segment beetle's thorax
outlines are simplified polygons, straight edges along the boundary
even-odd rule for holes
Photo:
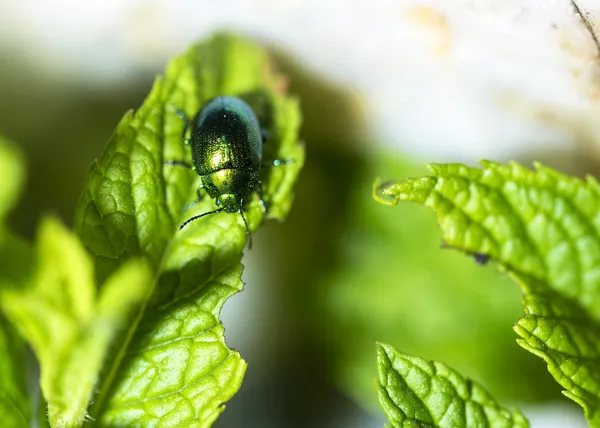
[[[257,171],[242,169],[223,169],[201,176],[204,188],[211,198],[221,198],[225,204],[224,200],[231,197],[229,196],[225,199],[225,195],[230,195],[238,203],[249,195],[255,188],[258,182],[259,177]]]

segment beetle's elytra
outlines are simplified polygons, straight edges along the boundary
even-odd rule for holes
[[[262,137],[259,122],[253,110],[239,98],[222,96],[211,100],[199,111],[190,124],[191,132],[190,143],[195,170],[202,178],[203,187],[211,198],[216,198],[217,205],[227,212],[235,212],[240,210],[243,199],[253,191],[259,180],[259,171],[262,161]]]
[[[266,212],[266,205],[263,199],[261,182],[259,178],[260,167],[264,166],[262,161],[263,145],[263,132],[256,115],[250,106],[239,98],[231,96],[219,96],[207,102],[198,112],[191,121],[188,121],[184,113],[177,110],[177,114],[185,121],[184,134],[190,129],[189,138],[183,141],[191,146],[193,167],[182,161],[170,161],[165,164],[184,166],[195,170],[201,178],[202,186],[210,197],[215,199],[218,209],[192,217],[184,222],[180,227],[181,229],[191,222],[207,215],[224,211],[230,213],[239,212],[244,222],[249,240],[249,246],[251,244],[249,228],[243,213],[243,205],[246,198],[257,188],[261,206]],[[289,160],[274,160],[266,166],[276,166],[289,163]]]

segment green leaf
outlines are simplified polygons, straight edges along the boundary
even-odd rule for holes
[[[440,248],[441,233],[428,212],[415,204],[404,204],[399,217],[382,205],[373,203],[369,180],[376,174],[410,176],[422,175],[426,169],[416,161],[390,153],[370,160],[362,156],[349,159],[337,154],[321,162],[323,170],[332,170],[337,161],[336,180],[342,177],[347,188],[333,187],[333,183],[327,182],[330,193],[324,193],[327,188],[323,184],[317,196],[314,191],[308,194],[310,199],[321,198],[316,203],[321,211],[336,212],[332,225],[325,225],[307,202],[294,208],[302,211],[302,222],[313,218],[313,223],[302,227],[322,228],[320,234],[337,232],[336,244],[327,249],[328,259],[322,262],[322,254],[314,255],[315,263],[326,263],[328,274],[308,272],[314,292],[302,297],[302,277],[294,279],[299,289],[296,299],[305,307],[313,302],[307,311],[326,320],[328,327],[325,331],[315,326],[315,332],[329,348],[327,354],[337,386],[369,412],[377,411],[378,405],[375,395],[369,392],[375,372],[371,344],[377,341],[396,344],[405,352],[443,361],[468,377],[485,380],[486,387],[498,400],[516,402],[534,402],[555,398],[559,388],[536,357],[521,350],[514,342],[514,332],[506,327],[523,315],[519,290],[510,283],[510,279],[494,270],[484,268],[462,254]],[[288,241],[302,242],[302,231]],[[345,169],[355,175],[351,179],[342,175]],[[344,196],[336,199],[334,192]],[[294,230],[304,230],[297,225]]]
[[[2,426],[9,427],[29,427],[28,422],[31,416],[30,404],[27,397],[26,378],[26,363],[26,349],[24,343],[11,326],[6,321],[1,315],[0,318],[0,415],[2,415]]]
[[[536,283],[537,279],[514,274],[514,278],[525,289],[532,285],[539,287],[539,291],[528,292],[523,300],[526,315],[513,326],[520,338],[516,340],[522,347],[545,360],[550,372],[559,384],[566,389],[563,393],[583,407],[587,419],[591,426],[600,426],[600,325],[590,317],[580,305],[553,291],[543,291],[543,285]]]
[[[2,171],[2,180],[0,184],[0,288],[13,287],[23,283],[31,274],[32,252],[29,243],[11,233],[4,224],[4,219],[8,213],[15,205],[20,195],[24,180],[25,171],[21,152],[8,140],[0,135],[0,171]]]
[[[462,165],[432,165],[433,177],[414,178],[399,182],[390,182],[374,187],[374,196],[385,203],[394,204],[401,200],[419,202],[437,212],[445,243],[449,246],[474,254],[482,254],[492,259],[516,280],[524,294],[525,316],[514,327],[519,337],[518,344],[547,361],[549,371],[560,385],[566,389],[565,394],[583,407],[591,426],[600,426],[600,308],[598,267],[600,262],[600,195],[598,182],[590,177],[585,181],[565,176],[538,164],[533,172],[516,163],[504,165],[483,161],[483,169],[469,168]]]
[[[0,135],[0,171],[2,171],[2,183],[0,186],[0,220],[3,220],[8,212],[13,208],[19,196],[24,180],[25,171],[24,169],[22,155],[18,149],[9,141]]]
[[[55,220],[45,218],[40,227],[37,248],[38,267],[32,283],[21,289],[6,289],[1,294],[3,310],[22,336],[31,343],[41,366],[41,387],[48,406],[49,421],[53,427],[76,427],[81,425],[87,416],[87,408],[96,384],[99,372],[115,336],[129,324],[149,295],[151,275],[145,263],[138,260],[131,260],[109,277],[99,293],[93,279],[93,269],[91,260],[79,240]]]
[[[291,190],[303,162],[303,149],[297,138],[300,119],[297,101],[283,94],[284,79],[273,70],[270,58],[264,50],[245,40],[221,34],[205,43],[193,46],[187,52],[171,61],[164,76],[157,79],[149,95],[139,110],[125,115],[100,159],[92,165],[76,215],[76,230],[95,259],[98,277],[103,278],[133,255],[149,259],[155,277],[152,297],[114,350],[114,358],[107,363],[90,414],[103,426],[210,426],[224,408],[222,404],[239,389],[246,365],[239,354],[226,346],[219,314],[226,299],[241,289],[242,255],[246,240],[244,224],[239,215],[220,213],[191,223],[181,232],[177,228],[186,218],[215,209],[214,201],[207,197],[187,210],[183,207],[195,200],[200,178],[190,170],[164,165],[167,160],[190,160],[190,154],[182,139],[183,122],[174,112],[174,106],[192,117],[209,98],[224,94],[238,95],[250,101],[270,136],[263,159],[288,158],[295,162],[278,168],[265,169],[262,181],[270,218],[283,219],[291,207]],[[255,197],[244,209],[251,230],[255,230],[265,217]]]
[[[385,344],[380,343],[377,350],[378,358],[378,378],[377,385],[380,403],[392,427],[451,427],[455,428],[462,427],[529,427],[528,421],[516,408],[510,411],[500,406],[488,392],[475,382],[465,378],[444,364],[404,354]]]
[[[27,427],[31,416],[31,409],[27,394],[26,364],[27,358],[25,345],[12,326],[5,319],[0,313],[0,413],[3,427]],[[4,218],[17,201],[24,179],[24,169],[21,153],[7,140],[0,135],[0,171],[2,171],[2,181],[0,185],[0,289],[15,286],[17,280],[23,276],[25,272],[19,256],[25,257],[28,248],[5,229],[3,222]]]

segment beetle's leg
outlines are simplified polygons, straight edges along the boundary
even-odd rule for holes
[[[204,187],[202,184],[197,188],[196,192],[197,198],[196,202],[200,202],[202,201],[204,197],[203,196],[200,192]]]
[[[177,166],[181,166],[186,168],[189,169],[193,170],[196,168],[195,167],[188,163],[184,161],[174,160],[169,160],[171,161],[167,161],[163,162],[163,165]]]
[[[243,213],[242,204],[241,202],[240,205],[239,212],[242,218],[246,229],[246,233],[248,242],[248,249],[251,249],[252,245],[252,239],[251,232],[250,232],[248,224],[245,217]]]
[[[186,138],[186,134],[190,123],[188,118],[184,112],[178,108],[174,106],[172,106],[172,108],[176,115],[183,121],[184,125],[182,136],[185,145],[189,144],[190,140]]]
[[[294,163],[294,159],[276,159],[272,161],[262,162],[262,167],[275,167],[288,164]]]
[[[257,184],[257,191],[259,200],[259,204],[261,205],[262,212],[266,214],[268,211],[268,209],[263,197],[263,193],[262,182],[259,180]]]
[[[196,191],[197,199],[185,205],[184,206],[182,209],[183,212],[187,211],[187,210],[203,200],[203,196],[200,192],[201,189],[203,189],[203,185],[200,185],[200,187],[198,187]]]

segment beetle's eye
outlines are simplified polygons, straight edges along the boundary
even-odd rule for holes
[[[216,205],[218,206],[221,206],[221,201],[219,197],[216,201]]]

